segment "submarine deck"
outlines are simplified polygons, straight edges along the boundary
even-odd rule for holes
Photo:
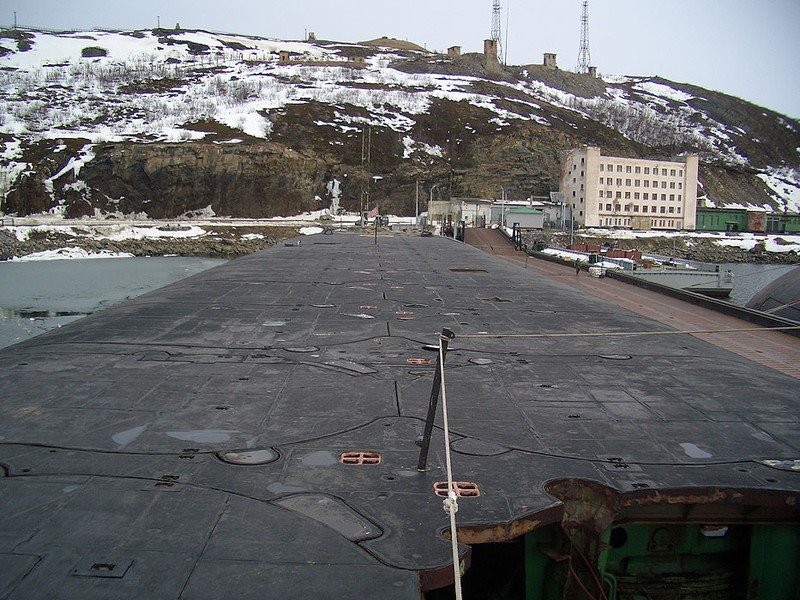
[[[464,543],[508,539],[564,516],[559,491],[573,482],[604,488],[631,506],[689,503],[721,506],[733,516],[739,507],[762,520],[797,520],[800,495],[800,402],[797,379],[626,308],[610,296],[600,298],[563,281],[444,238],[364,236],[339,234],[304,238],[302,245],[283,245],[230,262],[0,352],[0,597],[349,598],[414,598],[453,579],[446,515],[432,485],[445,479],[442,433],[435,428],[428,472],[417,472],[418,446],[432,385],[435,354],[427,350],[444,326],[456,332],[445,368],[455,477],[476,484],[481,495],[460,500],[457,518]],[[355,465],[339,462],[344,452],[358,453]]]

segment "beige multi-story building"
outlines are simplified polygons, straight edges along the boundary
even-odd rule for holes
[[[568,152],[562,165],[561,191],[567,204],[572,210],[572,217],[576,225],[591,227],[624,227],[642,230],[655,229],[694,230],[699,161],[697,155],[688,155],[680,162],[603,156],[598,147],[582,147]]]

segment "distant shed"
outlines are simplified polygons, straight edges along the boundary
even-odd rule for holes
[[[518,222],[520,228],[544,229],[545,213],[542,209],[538,209],[526,207],[514,207],[505,209],[505,223],[509,228]]]

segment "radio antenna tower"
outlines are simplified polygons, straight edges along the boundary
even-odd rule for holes
[[[591,63],[591,59],[589,47],[589,23],[588,0],[584,0],[581,19],[581,37],[577,68],[577,73],[588,73]]]
[[[501,44],[502,40],[501,25],[501,9],[500,0],[493,0],[492,24],[491,33],[491,39],[495,41],[497,46],[498,57],[502,57]]]

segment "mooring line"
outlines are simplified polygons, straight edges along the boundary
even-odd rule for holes
[[[454,575],[455,595],[456,600],[462,600],[461,579],[461,573],[458,549],[457,530],[455,514],[458,510],[457,496],[454,490],[450,449],[450,442],[444,369],[444,350],[443,341],[440,335],[439,345],[440,385],[442,400],[442,407],[446,465],[448,493],[447,497],[443,502],[443,508],[449,514]]]

